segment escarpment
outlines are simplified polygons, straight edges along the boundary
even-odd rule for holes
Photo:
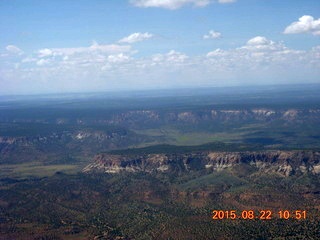
[[[268,151],[246,152],[201,152],[181,154],[147,154],[125,155],[117,155],[102,153],[95,156],[92,163],[86,166],[82,172],[94,172],[119,173],[123,171],[128,172],[145,172],[149,173],[158,172],[168,173],[183,172],[189,172],[203,170],[215,172],[233,168],[240,165],[247,165],[258,171],[266,173],[277,173],[284,176],[289,176],[297,174],[303,174],[307,173],[315,175],[320,174],[320,152],[310,151]]]

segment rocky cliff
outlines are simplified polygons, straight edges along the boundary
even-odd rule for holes
[[[158,111],[154,110],[144,110],[126,111],[107,115],[102,119],[97,118],[93,120],[89,118],[77,119],[77,123],[90,124],[88,123],[115,125],[134,127],[151,126],[160,124],[183,123],[197,124],[207,122],[236,122],[249,121],[266,122],[281,121],[289,123],[318,122],[320,121],[320,109],[283,109],[256,108],[252,109],[228,109],[188,110],[185,111],[169,110]]]
[[[285,176],[308,173],[317,175],[320,174],[320,152],[306,151],[263,151],[261,152],[202,152],[186,154],[159,154],[125,155],[99,154],[94,157],[93,162],[85,167],[82,172],[95,172],[118,173],[122,171],[133,172],[186,172],[206,169],[208,171],[221,171],[225,169],[230,169],[240,165],[247,165],[259,171],[267,173],[276,173]]]
[[[135,127],[143,125],[152,125],[174,123],[188,123],[215,122],[230,122],[249,121],[268,122],[277,121],[301,123],[302,122],[319,122],[320,118],[320,109],[316,108],[303,109],[287,108],[280,109],[270,108],[242,108],[232,109],[228,108],[222,109],[205,109],[201,108],[201,110],[190,109],[190,110],[165,109],[159,110],[129,110],[113,112],[111,111],[102,111],[96,114],[81,116],[76,114],[69,116],[62,117],[63,113],[58,113],[53,116],[51,116],[41,118],[37,115],[28,117],[14,116],[0,116],[0,121],[5,122],[40,123],[46,123],[61,125],[71,124],[78,125],[103,124],[104,125],[115,125]]]

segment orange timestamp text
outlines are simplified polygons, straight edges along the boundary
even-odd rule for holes
[[[307,211],[305,210],[292,210],[294,211],[286,210],[282,210],[275,212],[271,210],[260,210],[256,211],[252,210],[245,210],[241,211],[231,210],[213,210],[212,213],[212,219],[215,220],[229,219],[234,220],[238,219],[251,220],[257,219],[262,220],[270,220],[274,218],[283,219],[287,220],[290,219],[302,220],[307,218]]]

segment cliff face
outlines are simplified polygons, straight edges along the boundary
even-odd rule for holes
[[[281,110],[277,109],[256,108],[254,109],[231,109],[219,110],[215,109],[207,110],[197,110],[177,111],[163,110],[165,111],[144,110],[126,111],[109,115],[102,119],[77,119],[77,122],[86,123],[94,123],[137,127],[162,124],[179,123],[187,123],[191,124],[207,122],[233,122],[250,121],[265,122],[282,121],[288,123],[295,122],[293,123],[314,122],[319,122],[320,118],[320,109],[307,109],[303,110],[295,109],[285,109]]]
[[[8,117],[0,116],[0,121],[5,122],[21,122],[28,123],[32,122],[41,123],[48,123],[61,125],[68,124],[80,125],[93,124],[102,124],[140,127],[141,123],[149,125],[168,123],[199,123],[208,121],[227,122],[252,121],[272,122],[273,121],[296,122],[319,122],[320,118],[320,109],[316,108],[312,109],[295,109],[291,108],[283,109],[264,108],[230,109],[225,109],[179,110],[127,110],[116,112],[110,112],[106,111],[97,116],[96,115],[83,117],[75,116],[62,117],[56,116],[53,118],[25,117]]]
[[[320,152],[304,151],[264,151],[262,152],[206,152],[187,154],[157,154],[135,155],[121,155],[99,154],[94,157],[93,162],[84,168],[82,172],[95,172],[118,173],[122,171],[133,172],[184,172],[195,171],[205,169],[209,171],[220,171],[232,168],[238,165],[247,165],[254,168],[258,171],[269,173],[277,173],[286,176],[308,173],[313,174],[320,174]]]

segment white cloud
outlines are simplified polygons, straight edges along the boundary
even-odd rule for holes
[[[24,53],[23,52],[21,49],[14,45],[8,45],[7,47],[6,45],[6,50],[11,53],[20,55]]]
[[[319,19],[315,19],[311,16],[307,15],[305,15],[301,17],[300,16],[299,21],[297,21],[292,23],[288,26],[286,28],[284,31],[284,34],[292,34],[307,33],[311,33],[314,35],[320,35],[320,17]]]
[[[29,57],[22,59],[21,62],[24,63],[29,63],[36,62],[39,60],[36,58]]]
[[[221,33],[213,30],[210,30],[209,33],[204,35],[203,38],[206,39],[216,39],[221,37],[222,35]]]
[[[121,63],[126,62],[130,60],[130,56],[126,55],[122,53],[120,53],[116,55],[109,55],[107,59],[108,59],[108,62],[113,63]]]
[[[131,46],[127,45],[119,45],[115,44],[105,45],[100,45],[96,42],[94,41],[92,45],[88,48],[86,49],[80,48],[80,52],[99,52],[113,54],[118,53],[127,52],[131,51]]]
[[[206,56],[208,57],[223,56],[227,55],[228,54],[227,52],[222,50],[219,48],[213,51],[209,52],[208,52]]]
[[[152,61],[153,65],[156,64],[165,64],[170,63],[168,64],[175,63],[181,63],[185,62],[188,58],[188,56],[182,53],[178,52],[174,50],[172,50],[165,54],[156,54],[152,56]]]
[[[48,64],[50,61],[47,59],[41,59],[36,62],[36,63],[38,66],[42,66]]]
[[[124,52],[128,52],[131,50],[131,46],[125,45],[109,44],[111,45],[99,45],[98,43],[94,42],[91,46],[87,47],[67,48],[55,48],[49,49],[47,48],[39,50],[38,53],[39,57],[60,56],[69,56],[79,54],[101,53],[112,54]]]
[[[209,0],[130,0],[130,4],[131,2],[134,6],[146,8],[151,7],[157,7],[164,8],[168,9],[173,10],[180,8],[187,4],[191,4],[197,7],[203,7],[208,5],[211,1]]]
[[[273,43],[273,42],[264,37],[258,36],[253,38],[249,40],[248,39],[247,45],[255,46],[262,45],[268,45]]]
[[[230,67],[230,71],[239,71],[239,75],[241,71],[254,71],[258,72],[260,69],[262,73],[266,69],[272,69],[276,72],[281,68],[286,69],[294,72],[298,69],[290,69],[290,65],[295,67],[300,66],[302,70],[307,64],[303,58],[307,57],[310,60],[316,58],[313,56],[307,56],[307,51],[300,51],[287,48],[283,43],[270,40],[262,36],[258,36],[251,39],[249,39],[245,45],[236,49],[226,50],[217,49],[207,53],[207,58],[215,64],[220,64],[221,69],[227,69]],[[319,65],[319,61],[317,61]]]
[[[53,55],[53,51],[47,48],[43,49],[40,49],[38,52],[38,54],[40,58],[45,57],[51,56]]]
[[[270,40],[265,37],[259,36],[257,36],[247,41],[247,43],[245,46],[241,47],[241,49],[245,49],[253,51],[270,51],[281,50],[285,49],[284,45],[281,43],[275,43],[274,41]]]
[[[188,59],[188,56],[182,53],[178,52],[174,50],[169,51],[166,55],[166,60],[170,62],[175,62],[179,63],[183,62]]]
[[[149,39],[153,37],[153,34],[147,33],[149,32],[144,33],[136,32],[138,33],[134,33],[128,36],[123,38],[120,41],[119,39],[119,43],[133,43],[143,41]]]
[[[173,50],[166,52],[140,57],[135,56],[131,49],[121,49],[128,51],[110,53],[110,45],[100,45],[94,42],[91,47],[73,48],[50,49],[50,51],[38,51],[23,60],[14,58],[9,61],[5,60],[0,67],[0,75],[7,82],[15,80],[15,87],[21,84],[27,89],[34,86],[43,89],[42,81],[54,91],[60,91],[62,85],[68,90],[82,91],[131,88],[152,88],[163,87],[206,86],[211,85],[222,86],[238,84],[275,83],[289,83],[316,82],[320,73],[320,46],[315,47],[310,50],[300,51],[288,48],[281,42],[273,41],[263,36],[257,36],[247,40],[241,47],[227,49],[216,49],[205,54],[195,56]],[[16,62],[20,63],[20,67],[16,69]]]

